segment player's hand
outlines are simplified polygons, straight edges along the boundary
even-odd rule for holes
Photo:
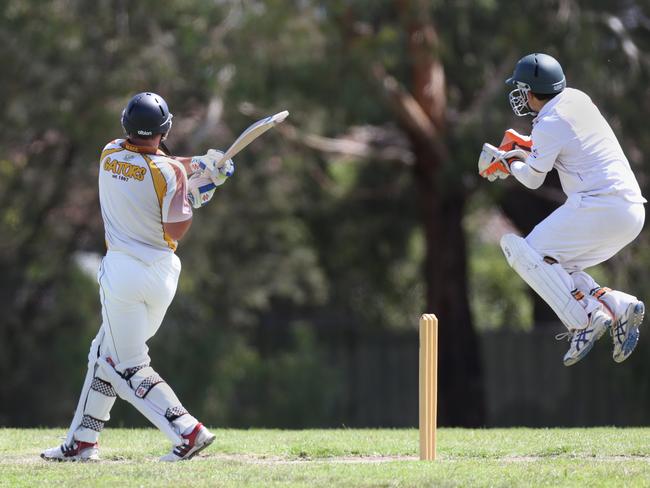
[[[499,149],[504,151],[508,151],[516,149],[522,149],[528,151],[532,150],[532,140],[530,136],[525,135],[518,133],[515,129],[510,128],[505,131],[504,136],[498,148]]]
[[[504,151],[497,148],[488,143],[484,143],[478,162],[478,171],[481,176],[491,181],[498,179],[505,179],[511,174],[510,169],[510,164],[515,160],[525,160],[528,153],[521,149],[516,149],[509,151]]]
[[[485,143],[480,154],[478,162],[478,171],[481,176],[487,179],[491,182],[497,179],[506,179],[510,174],[509,166],[506,161],[502,159],[502,155],[506,152],[500,150],[488,143]]]
[[[196,172],[188,180],[188,189],[187,198],[193,208],[199,208],[207,204],[213,196],[216,188],[215,184],[209,176]]]
[[[216,186],[219,186],[225,182],[227,178],[228,178],[234,174],[235,167],[232,159],[222,160],[223,152],[213,149],[209,149],[206,155],[198,156],[194,156],[189,164],[193,172],[197,173],[197,172],[210,177]]]

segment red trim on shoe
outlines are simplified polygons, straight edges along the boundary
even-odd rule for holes
[[[599,299],[598,300],[603,306],[605,310],[610,316],[613,322],[613,325],[616,321],[616,317],[613,311],[603,300]]]
[[[81,451],[90,448],[98,448],[99,446],[98,442],[94,443],[87,442],[75,440],[73,446],[65,446],[65,444],[61,445],[61,450],[65,457],[71,457],[79,455]],[[64,449],[64,447],[69,447],[68,449]]]
[[[99,446],[99,442],[93,443],[82,441],[76,441],[78,450],[80,451],[87,448],[98,448]]]
[[[188,440],[188,445],[192,448],[195,444],[196,438],[200,430],[203,426],[203,424],[199,422],[190,433],[186,435],[182,435],[182,437]]]
[[[188,435],[182,435],[182,438],[187,441],[174,448],[173,453],[181,459],[189,459],[201,450],[211,444],[213,439],[205,443],[200,447],[195,449],[196,445],[196,439],[199,433],[203,428],[203,424],[199,422]]]

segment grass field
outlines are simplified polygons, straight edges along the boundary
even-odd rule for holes
[[[650,428],[545,429],[438,429],[438,461],[422,462],[418,460],[418,435],[416,430],[315,430],[293,431],[269,430],[216,430],[217,441],[190,462],[167,464],[157,462],[158,457],[167,452],[170,443],[154,429],[129,430],[108,428],[103,434],[101,448],[102,461],[86,463],[67,463],[45,462],[39,458],[40,449],[57,445],[65,432],[61,429],[0,429],[0,486],[20,487],[25,486],[227,486],[382,487],[559,486],[591,487],[598,486],[650,486]]]

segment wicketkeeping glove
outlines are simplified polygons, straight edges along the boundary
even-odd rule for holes
[[[528,154],[524,149],[516,149],[509,151],[503,151],[488,143],[484,143],[480,156],[479,155],[478,168],[479,174],[490,181],[498,179],[505,179],[511,174],[510,169],[510,165],[513,160],[525,160]]]
[[[525,135],[518,133],[515,129],[510,128],[505,131],[504,136],[498,148],[499,150],[508,151],[516,149],[522,149],[527,151],[531,151],[532,147],[532,141],[530,136]]]

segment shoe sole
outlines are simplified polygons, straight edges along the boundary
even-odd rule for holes
[[[60,457],[48,457],[40,453],[41,458],[49,462],[91,462],[100,461],[99,455],[85,458],[77,456],[58,458]]]
[[[582,360],[589,353],[593,347],[595,340],[594,340],[584,347],[577,356],[572,357],[567,360],[562,361],[566,367],[571,366]]]
[[[563,360],[563,364],[568,367],[573,365],[582,360],[591,350],[596,342],[604,335],[606,331],[611,329],[611,320],[609,325],[604,327],[602,331],[590,342],[581,350],[577,356],[569,358],[568,360]]]
[[[635,304],[631,314],[625,314],[628,318],[629,328],[628,326],[627,336],[624,341],[621,350],[613,355],[614,362],[620,363],[626,360],[632,353],[638,343],[639,335],[639,328],[643,321],[645,313],[645,306],[643,302],[640,301]]]

